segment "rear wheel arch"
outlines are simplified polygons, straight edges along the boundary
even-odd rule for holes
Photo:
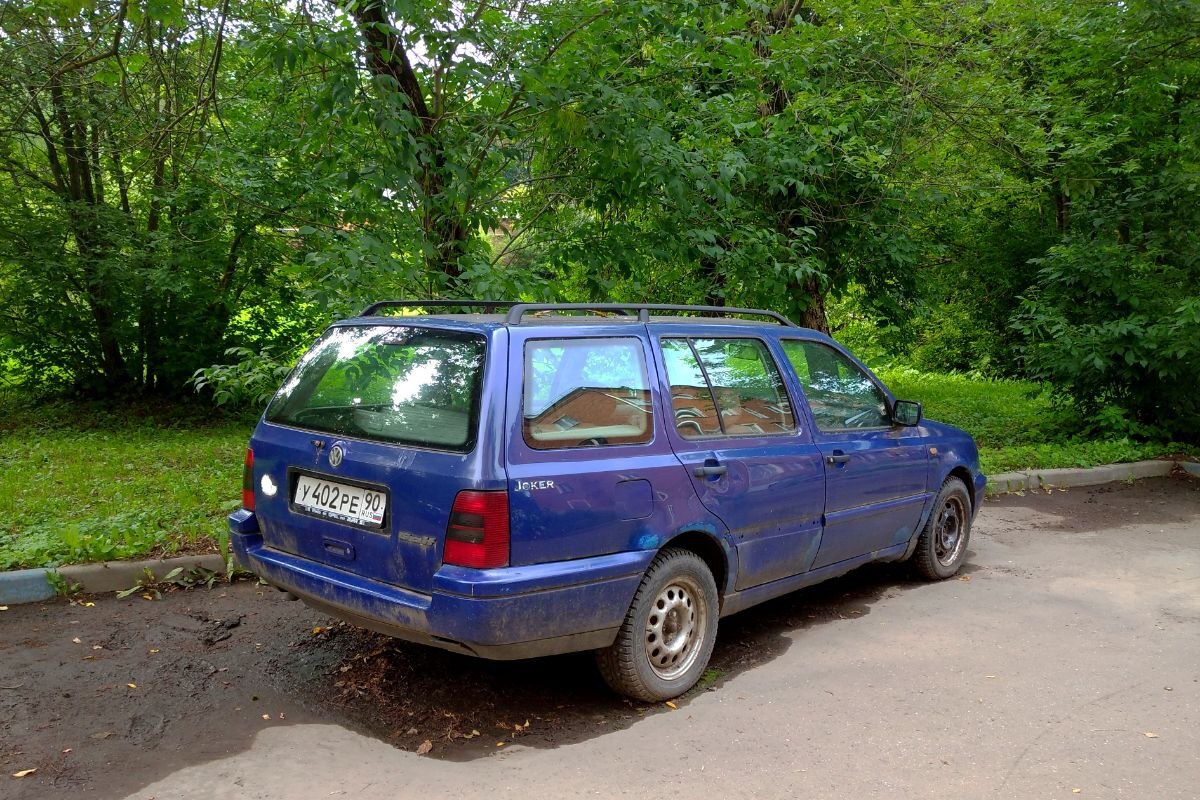
[[[671,548],[691,551],[701,558],[711,571],[718,590],[718,596],[722,602],[726,593],[727,583],[731,577],[731,559],[726,547],[711,534],[698,530],[684,531],[669,540],[659,548],[659,552]]]

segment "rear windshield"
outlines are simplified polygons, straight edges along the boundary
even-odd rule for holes
[[[331,328],[304,356],[266,410],[267,421],[333,434],[465,452],[473,445],[476,431],[485,342],[480,335],[413,327],[369,326]]]

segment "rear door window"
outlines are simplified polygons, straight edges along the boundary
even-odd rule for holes
[[[782,340],[782,346],[785,354],[795,370],[806,395],[817,429],[823,432],[832,432],[864,428],[888,427],[891,423],[886,396],[864,371],[842,353],[822,343],[802,340]]]
[[[636,337],[531,340],[526,343],[523,396],[523,436],[525,443],[536,450],[646,443],[653,438],[653,412],[642,345]]]
[[[765,343],[754,338],[697,338],[693,339],[663,339],[662,346],[668,379],[671,385],[673,411],[677,430],[684,439],[716,435],[743,436],[793,433],[796,429],[795,420],[780,373]]]
[[[332,328],[305,354],[267,409],[267,421],[337,435],[466,452],[473,445],[478,423],[480,388],[486,341],[481,335],[436,329],[390,326],[349,326]]]

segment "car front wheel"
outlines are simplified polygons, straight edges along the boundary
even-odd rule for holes
[[[956,476],[946,480],[938,494],[931,514],[921,534],[912,559],[916,571],[927,579],[934,580],[949,578],[958,572],[965,560],[971,527],[971,499],[963,482]]]

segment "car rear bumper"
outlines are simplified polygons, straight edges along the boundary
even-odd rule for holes
[[[432,593],[415,592],[271,548],[264,543],[252,511],[239,510],[229,517],[232,549],[239,563],[272,584],[301,598],[310,605],[348,622],[403,639],[492,659],[515,659],[603,647],[612,643],[654,551],[636,551],[548,564],[480,570],[444,565],[433,576]]]

